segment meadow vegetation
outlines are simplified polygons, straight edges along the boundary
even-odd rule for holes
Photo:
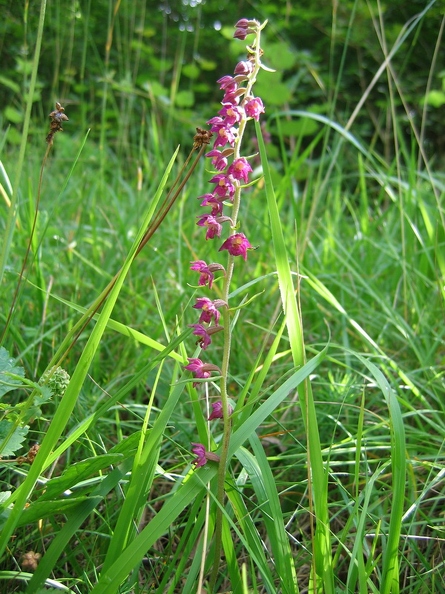
[[[43,0],[33,3],[2,3],[0,96],[2,100],[0,152],[0,474],[0,592],[143,593],[153,592],[382,593],[445,593],[445,245],[443,113],[445,102],[443,52],[443,5],[438,1],[405,3],[349,2],[326,7],[324,2],[223,2],[72,1],[66,5]],[[222,238],[205,239],[200,199],[212,190],[209,180],[219,173],[210,158],[196,157],[212,149],[194,135],[219,113],[225,90],[215,80],[232,75],[256,37],[233,39],[235,23],[242,18],[255,19],[261,30],[262,57],[255,46],[248,51],[266,67],[251,84],[266,108],[235,124],[244,127],[242,156],[252,169],[247,182],[235,177],[235,198],[225,196]],[[222,300],[220,330],[207,350],[196,336],[197,298]],[[240,256],[217,251],[228,236],[243,232],[251,246]],[[190,267],[196,261],[222,262],[211,288]],[[212,369],[191,373],[190,361],[205,360]],[[207,421],[214,400],[223,402],[218,419]]]

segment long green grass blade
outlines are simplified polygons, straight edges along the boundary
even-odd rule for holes
[[[275,569],[280,585],[279,590],[286,594],[295,594],[299,592],[298,583],[291,550],[289,545],[289,541],[284,528],[284,520],[274,478],[262,446],[257,435],[252,434],[249,440],[253,450],[253,455],[241,447],[237,452],[237,456],[249,475],[256,495],[256,500],[261,512],[270,545],[272,557],[275,561]]]
[[[3,243],[0,252],[0,285],[1,285],[10,250],[14,228],[18,211],[19,193],[19,188],[28,141],[28,137],[31,119],[31,111],[33,104],[36,87],[42,41],[46,10],[46,0],[42,0],[40,6],[40,14],[33,60],[32,65],[30,84],[27,94],[26,107],[17,166],[11,199],[11,203],[9,207],[6,222],[6,227],[3,236]]]
[[[140,561],[146,552],[168,529],[181,512],[197,497],[202,497],[205,486],[216,475],[217,469],[216,464],[208,467],[204,467],[193,473],[164,505],[160,511],[153,519],[120,555],[106,573],[101,574],[99,581],[90,594],[111,594]],[[233,435],[230,442],[229,455],[233,456],[235,452],[286,397],[293,390],[315,369],[325,356],[324,350],[297,371],[272,394]],[[163,422],[155,423],[149,439],[153,443],[157,443],[158,433],[171,414],[182,390],[182,385],[178,384],[174,389],[167,403],[167,407],[163,409],[159,418],[164,417]]]
[[[391,512],[386,544],[383,554],[382,583],[379,591],[383,594],[388,594],[394,590],[394,584],[398,582],[399,552],[402,520],[405,501],[406,481],[406,448],[404,423],[397,397],[383,374],[372,362],[357,354],[357,358],[367,367],[381,390],[388,408],[390,421],[391,441],[392,499]]]
[[[112,471],[92,493],[88,500],[80,505],[67,516],[67,521],[54,539],[44,555],[27,587],[27,594],[34,594],[49,576],[54,569],[60,557],[72,538],[87,518],[109,493],[113,489],[114,489],[131,469],[131,459],[127,459],[117,468]]]
[[[310,466],[310,474],[312,482],[312,493],[316,518],[316,531],[314,543],[314,569],[321,579],[327,594],[334,594],[334,578],[332,570],[331,544],[327,500],[327,471],[324,467],[321,450],[317,418],[310,382],[307,381],[299,387],[299,394],[308,443],[308,458]],[[304,341],[299,309],[296,298],[279,212],[277,206],[269,164],[260,125],[255,122],[264,176],[267,201],[271,226],[273,243],[283,309],[285,313],[287,326],[294,364],[297,369],[305,364]]]
[[[0,536],[0,557],[4,553],[9,539],[13,532],[25,504],[43,468],[48,464],[48,460],[70,418],[86,376],[110,317],[129,269],[137,252],[138,247],[146,229],[148,221],[144,220],[139,232],[126,259],[115,283],[106,301],[84,349],[65,393],[57,409],[34,461],[24,482],[16,492],[15,504]],[[164,173],[155,198],[155,202],[160,198],[179,149],[177,149]],[[153,211],[150,204],[149,213]]]

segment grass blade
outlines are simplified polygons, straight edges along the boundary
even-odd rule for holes
[[[299,387],[299,394],[308,443],[308,462],[310,470],[309,478],[312,483],[312,492],[316,521],[316,529],[314,541],[314,572],[319,575],[327,594],[334,594],[334,578],[332,570],[332,563],[327,500],[327,472],[324,468],[321,449],[316,412],[310,382],[307,381]],[[265,185],[274,249],[283,309],[285,313],[287,326],[294,364],[296,368],[302,367],[305,363],[304,341],[300,315],[293,284],[286,247],[265,147],[260,125],[255,121],[261,159],[265,181]]]
[[[201,468],[186,479],[182,485],[164,505],[161,510],[121,554],[108,570],[101,575],[98,582],[90,594],[111,594],[141,560],[148,550],[168,529],[181,512],[197,497],[203,498],[206,486],[217,473],[217,465],[212,465]],[[235,452],[284,399],[288,397],[289,392],[297,387],[315,369],[325,356],[325,351],[322,351],[304,366],[297,371],[270,396],[232,436],[229,451],[229,456],[233,456]],[[184,385],[180,383],[174,389],[159,417],[164,417],[163,423],[155,423],[149,439],[153,441],[157,440],[159,429],[166,423],[177,402]]]
[[[9,517],[3,528],[0,538],[0,557],[2,556],[7,546],[8,541],[13,532],[27,500],[42,470],[48,464],[48,460],[70,418],[91,363],[95,355],[121,289],[134,258],[147,225],[144,221],[112,289],[94,328],[84,349],[65,393],[57,409],[45,436],[40,446],[39,452],[29,470],[28,475],[16,494],[15,504]],[[159,200],[178,152],[177,148],[166,170],[159,186],[154,202]],[[148,212],[153,212],[152,204]],[[10,503],[6,500],[5,507]]]

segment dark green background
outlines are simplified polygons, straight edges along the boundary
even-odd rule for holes
[[[264,62],[278,71],[259,81],[257,93],[263,95],[268,117],[280,109],[310,109],[330,116],[341,124],[345,123],[384,58],[375,28],[384,25],[386,43],[389,50],[406,22],[427,6],[423,0],[395,0],[379,6],[384,10],[380,22],[377,2],[338,2],[333,21],[333,4],[325,0],[279,1],[239,1],[219,0],[160,2],[141,0],[122,0],[113,21],[113,12],[118,4],[105,0],[84,0],[61,3],[48,1],[33,120],[35,127],[44,127],[55,100],[64,103],[79,135],[92,128],[91,138],[99,138],[99,126],[106,126],[106,137],[111,146],[124,137],[129,152],[137,145],[140,125],[154,112],[161,127],[167,124],[181,135],[213,115],[222,96],[214,80],[231,72],[237,60],[242,57],[243,43],[230,40],[233,24],[241,17],[269,19],[264,42]],[[0,108],[4,130],[11,124],[6,142],[18,143],[41,2],[4,1],[0,3],[2,15],[0,26]],[[393,60],[393,67],[409,110],[409,116],[395,93],[400,125],[409,133],[408,118],[420,126],[426,87],[443,14],[444,1],[438,0]],[[388,83],[384,73],[380,83],[375,86],[352,131],[364,142],[374,145],[390,158],[391,144],[387,123],[389,106]],[[445,108],[441,104],[444,74],[443,50],[438,56],[430,87],[436,92],[436,103],[428,107],[425,149],[429,157],[442,154],[444,149],[443,126]],[[110,52],[105,51],[112,21],[113,36]],[[298,123],[294,123],[287,133],[299,133]],[[104,88],[108,94],[104,112]]]

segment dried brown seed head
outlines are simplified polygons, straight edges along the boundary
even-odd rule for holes
[[[194,149],[198,149],[202,147],[203,145],[207,145],[210,144],[210,140],[213,135],[212,131],[208,131],[199,127],[196,128],[197,133],[194,137],[194,141],[193,146]]]

